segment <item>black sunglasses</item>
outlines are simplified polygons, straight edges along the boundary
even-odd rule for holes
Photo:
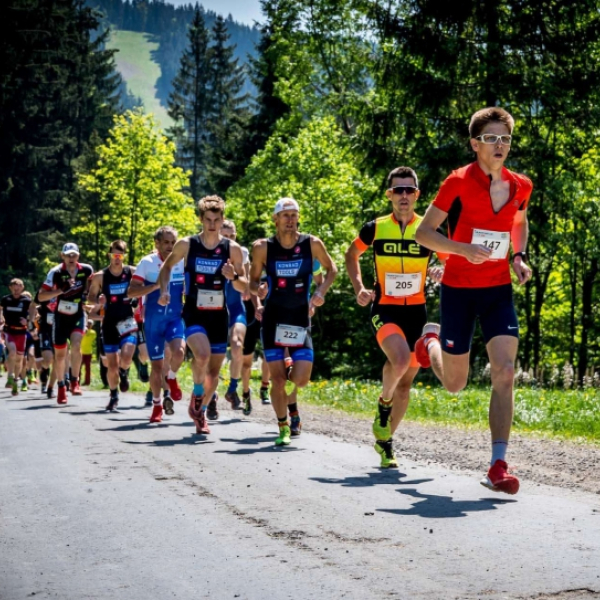
[[[401,195],[405,193],[408,195],[414,194],[418,189],[417,187],[411,186],[397,186],[391,188],[392,192],[396,194]]]

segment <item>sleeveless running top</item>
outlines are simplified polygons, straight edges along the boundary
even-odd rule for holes
[[[427,271],[432,252],[415,241],[416,230],[423,218],[415,214],[402,233],[401,225],[392,214],[378,218],[364,225],[355,243],[362,252],[372,245],[375,268],[375,303],[386,305],[413,305],[425,303],[425,287]]]
[[[185,264],[186,288],[185,309],[189,310],[198,308],[198,290],[214,291],[223,295],[223,303],[217,310],[226,310],[224,292],[226,279],[222,274],[222,268],[230,257],[230,240],[226,238],[221,239],[215,248],[207,249],[201,241],[199,235],[189,237],[189,248]]]
[[[105,317],[110,319],[121,320],[126,319],[133,316],[132,299],[127,297],[127,293],[132,276],[132,269],[128,266],[124,266],[123,271],[120,275],[116,276],[111,272],[109,266],[103,270],[102,292],[106,298],[105,311]]]
[[[300,234],[299,238],[292,248],[283,248],[275,236],[267,239],[267,258],[266,271],[269,290],[265,303],[266,311],[275,306],[280,308],[293,309],[303,307],[308,307],[313,268],[313,261],[310,235]]]

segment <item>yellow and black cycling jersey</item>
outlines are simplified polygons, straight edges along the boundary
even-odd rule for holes
[[[432,252],[415,241],[416,230],[423,218],[415,214],[403,232],[401,225],[392,214],[375,219],[363,226],[355,243],[362,253],[372,245],[375,268],[375,303],[386,305],[416,305],[425,303],[425,287],[427,271]]]

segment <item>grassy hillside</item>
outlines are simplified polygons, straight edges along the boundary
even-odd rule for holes
[[[157,48],[158,44],[149,41],[149,34],[127,31],[112,30],[108,48],[118,50],[115,56],[117,67],[123,78],[126,82],[129,90],[135,97],[140,97],[147,113],[152,113],[160,126],[164,128],[169,127],[172,123],[164,107],[160,105],[156,95],[156,82],[161,73],[159,65],[152,60],[151,53]]]

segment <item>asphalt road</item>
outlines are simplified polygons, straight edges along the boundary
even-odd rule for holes
[[[149,411],[140,396],[123,395],[119,414],[104,413],[105,395],[89,392],[61,407],[31,391],[14,398],[0,388],[0,599],[123,600],[184,599],[426,599],[552,599],[585,600],[600,598],[600,496],[523,482],[518,496],[497,495],[478,485],[482,473],[458,472],[401,459],[401,469],[380,472],[376,453],[370,447],[353,445],[306,432],[284,450],[273,447],[277,427],[224,409],[210,436],[196,436],[184,403],[176,403],[176,414],[159,424],[148,424]]]

